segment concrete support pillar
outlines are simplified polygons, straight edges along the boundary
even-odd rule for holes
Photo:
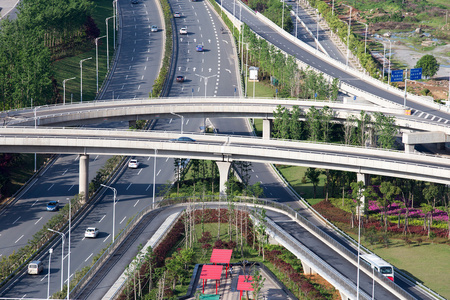
[[[217,166],[218,166],[220,178],[220,195],[226,195],[226,188],[225,183],[226,183],[228,179],[229,169],[230,171],[231,162],[224,162],[216,161]]]
[[[405,153],[410,154],[414,153],[414,144],[404,144],[405,152]]]
[[[302,267],[303,267],[304,275],[314,275],[318,273],[310,266],[303,261],[301,261]]]
[[[83,194],[84,196],[83,200],[82,201],[83,204],[87,202],[89,195],[89,155],[88,155],[83,154],[79,156],[79,194]]]
[[[364,184],[364,186],[368,186],[370,183],[370,176],[369,174],[357,173],[357,182],[362,181]],[[365,202],[365,198],[363,195],[361,198],[360,214],[361,215],[365,214],[364,213]]]
[[[262,136],[263,134],[263,139],[268,140],[270,140],[272,125],[272,121],[268,119],[263,119],[263,131]]]

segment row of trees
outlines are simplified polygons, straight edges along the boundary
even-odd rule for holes
[[[339,82],[337,78],[330,82],[322,75],[308,69],[304,70],[299,67],[295,58],[290,55],[286,55],[274,46],[263,39],[258,38],[246,24],[243,28],[243,41],[247,46],[248,54],[241,53],[247,66],[253,65],[260,68],[260,78],[264,78],[275,77],[279,91],[279,97],[296,97],[304,99],[325,99],[336,100],[339,89]]]
[[[288,32],[291,32],[293,29],[293,23],[290,14],[289,6],[283,3],[285,1],[271,0],[251,0],[245,1],[243,2],[248,2],[248,6],[252,9],[261,13],[268,18]],[[283,10],[283,5],[286,7]]]
[[[357,116],[350,115],[342,124],[336,124],[331,122],[335,115],[333,111],[330,107],[326,106],[319,110],[312,106],[305,112],[296,105],[291,109],[279,105],[274,113],[274,118],[272,136],[276,138],[299,140],[306,140],[326,142],[339,142],[351,145],[369,146],[376,145],[382,148],[390,149],[394,148],[396,135],[398,131],[394,116],[387,116],[379,112],[376,112],[370,115],[363,111]]]
[[[15,20],[5,19],[0,22],[0,101],[1,105],[0,109],[4,110],[30,106],[33,101],[33,105],[42,105],[57,102],[57,91],[52,62],[56,59],[61,57],[61,52],[68,48],[73,48],[74,45],[87,42],[98,36],[99,32],[89,15],[93,6],[92,1],[86,0],[51,1],[43,0],[22,0],[17,7],[19,12]]]

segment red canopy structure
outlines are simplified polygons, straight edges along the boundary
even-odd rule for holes
[[[237,290],[240,291],[240,297],[239,299],[241,300],[243,292],[244,291],[253,291],[254,289],[252,286],[253,280],[252,276],[248,275],[239,275],[238,279]]]
[[[204,294],[204,286],[208,279],[211,279],[216,280],[216,293],[217,295],[218,284],[220,284],[220,280],[222,271],[223,270],[223,266],[219,265],[203,265],[200,277],[203,281],[203,287],[202,291]]]
[[[210,262],[215,264],[219,263],[226,264],[226,277],[227,279],[229,265],[232,254],[232,250],[228,249],[213,249],[210,260]]]

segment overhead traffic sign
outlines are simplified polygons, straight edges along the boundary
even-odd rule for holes
[[[403,80],[403,70],[392,70],[391,73],[391,82],[402,82]]]

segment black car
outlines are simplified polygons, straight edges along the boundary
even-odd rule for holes
[[[182,75],[178,76],[177,75],[176,80],[178,82],[184,82],[184,76],[180,76]]]

